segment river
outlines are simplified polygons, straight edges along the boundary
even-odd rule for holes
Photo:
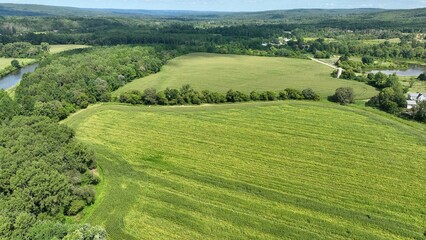
[[[0,79],[0,89],[8,89],[13,87],[20,82],[24,74],[27,73],[34,72],[35,70],[39,65],[39,63],[35,63],[23,67],[19,70],[8,75]]]
[[[370,72],[373,73],[381,72],[385,74],[390,75],[396,73],[397,76],[411,77],[409,76],[415,77],[419,76],[421,74],[426,71],[426,66],[418,65],[411,65],[411,63],[408,67],[408,69],[402,70],[374,70]]]

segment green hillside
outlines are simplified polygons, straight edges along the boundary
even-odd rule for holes
[[[426,173],[426,131],[424,125],[404,121],[377,111],[322,102],[289,102],[231,104],[190,107],[135,107],[123,105],[95,105],[68,118],[64,123],[75,129],[77,138],[96,150],[102,182],[96,204],[87,211],[86,222],[105,226],[111,239],[421,239],[426,229],[426,204],[425,199]]]
[[[367,99],[377,94],[374,88],[363,83],[332,78],[330,74],[334,69],[309,60],[289,58],[280,58],[227,55],[197,53],[183,56],[170,61],[159,73],[140,79],[134,81],[117,90],[115,93],[116,97],[121,93],[136,89],[141,90],[152,87],[158,90],[163,90],[168,87],[178,88],[184,84],[191,84],[195,89],[202,90],[209,90],[221,92],[225,92],[230,89],[242,91],[249,93],[254,90],[258,91],[267,90],[282,90],[286,88],[295,88],[301,90],[307,88],[312,88],[324,98],[333,94],[336,88],[346,86],[354,88],[357,99]]]

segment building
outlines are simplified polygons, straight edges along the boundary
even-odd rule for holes
[[[417,92],[419,93],[408,93],[407,104],[407,109],[411,109],[415,107],[416,106],[418,102],[426,101],[426,93],[421,93]]]

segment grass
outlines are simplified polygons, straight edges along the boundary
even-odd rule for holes
[[[11,66],[11,61],[15,59],[19,61],[21,64],[24,63],[23,65],[29,64],[30,63],[36,60],[32,59],[24,58],[6,58],[0,57],[0,70],[5,68],[9,66]]]
[[[87,48],[91,46],[85,45],[78,45],[68,44],[66,45],[50,45],[50,53],[53,54],[62,52],[76,49]]]
[[[360,40],[364,43],[368,44],[375,45],[383,43],[387,41],[391,43],[399,43],[402,41],[398,38],[393,38],[391,39],[378,39],[364,40]]]
[[[75,129],[77,138],[97,151],[99,170],[104,180],[95,205],[87,210],[86,222],[105,226],[111,239],[422,239],[426,226],[426,174],[426,125],[399,119],[378,111],[357,106],[345,107],[325,102],[286,101],[278,102],[212,105],[183,107],[154,107],[107,104],[93,106],[70,117],[64,123]]]
[[[281,90],[289,87],[301,90],[308,88],[312,88],[324,98],[333,94],[336,88],[346,86],[353,87],[358,99],[364,99],[372,97],[377,93],[375,89],[362,83],[332,78],[330,75],[333,69],[318,63],[309,60],[286,58],[257,57],[251,56],[225,55],[198,53],[183,56],[172,60],[158,73],[132,82],[119,89],[115,93],[116,96],[121,93],[136,89],[141,90],[151,87],[162,90],[168,87],[178,88],[184,84],[191,84],[196,90],[210,90],[226,93],[230,88],[248,93],[253,90],[259,91],[266,90]]]

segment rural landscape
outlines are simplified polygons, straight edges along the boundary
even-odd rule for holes
[[[275,3],[267,0],[262,5],[256,2],[207,0],[202,3],[183,1],[130,1],[58,2],[56,7],[44,1],[15,1],[0,4],[0,239],[65,239],[69,240],[140,239],[426,239],[426,5],[424,1],[409,0],[405,6],[392,0],[386,6],[367,0],[359,2],[311,5],[307,1]]]

